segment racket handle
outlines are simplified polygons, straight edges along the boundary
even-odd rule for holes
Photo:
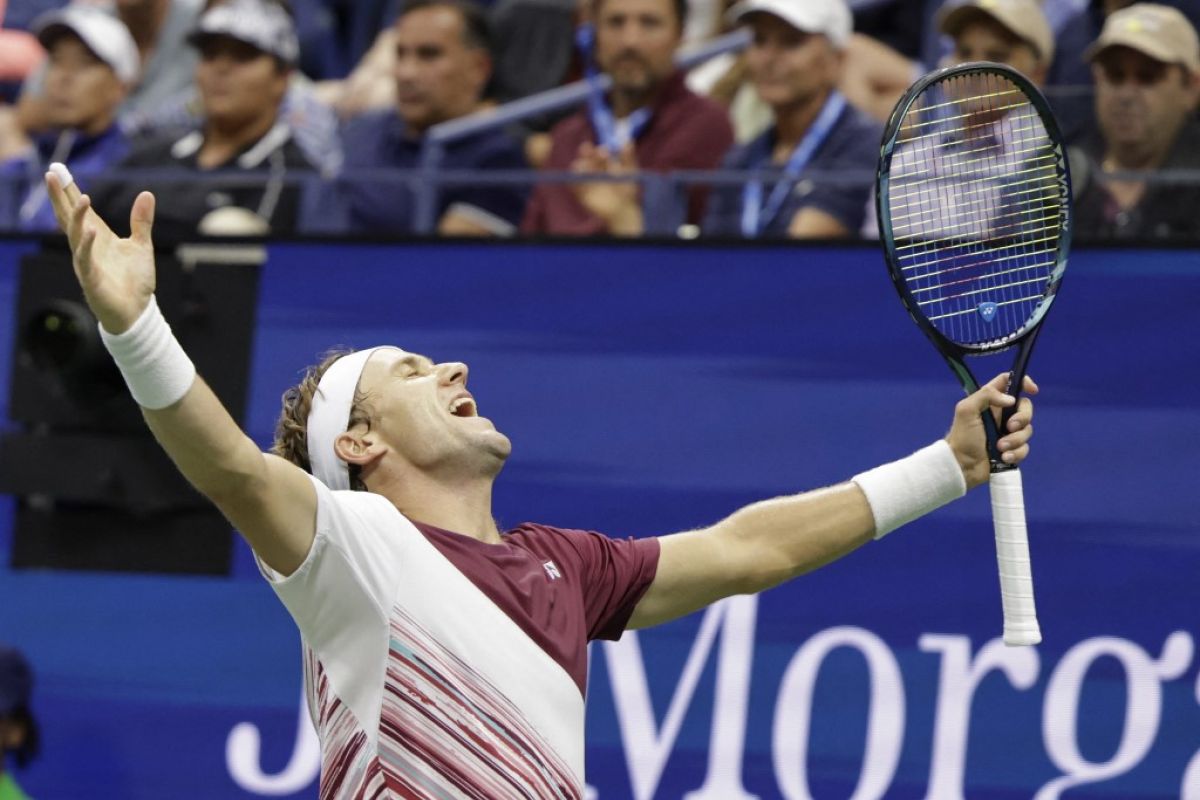
[[[1041,641],[1040,627],[1037,621],[1025,518],[1021,475],[1017,468],[991,474],[989,484],[993,514],[1004,621],[1003,639],[1007,646],[1035,645]]]

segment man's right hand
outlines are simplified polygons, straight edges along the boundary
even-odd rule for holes
[[[90,308],[107,332],[118,335],[131,327],[148,304],[155,289],[156,276],[151,232],[155,208],[155,197],[149,192],[140,192],[131,210],[129,238],[119,238],[91,208],[89,197],[80,193],[78,186],[73,183],[64,188],[57,174],[46,173],[46,185],[58,223],[67,236],[73,256],[74,270]]]

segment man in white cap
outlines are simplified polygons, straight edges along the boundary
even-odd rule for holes
[[[44,14],[35,21],[34,30],[48,55],[43,88],[43,97],[49,130],[34,138],[31,152],[0,165],[0,178],[5,179],[0,191],[0,226],[28,231],[52,230],[57,227],[41,178],[51,162],[66,162],[78,178],[85,183],[125,157],[130,146],[117,123],[117,113],[130,87],[136,83],[139,71],[138,50],[128,30],[120,20],[94,6],[74,5]]]
[[[881,124],[848,103],[836,87],[841,77],[845,48],[851,36],[852,17],[843,0],[746,0],[729,11],[732,17],[750,28],[754,36],[744,56],[749,82],[774,114],[774,125],[756,139],[734,148],[724,160],[724,169],[783,170],[779,180],[766,183],[753,180],[742,186],[715,190],[703,228],[705,235],[740,235],[746,237],[832,238],[853,235],[861,229],[873,186],[873,171],[882,134]],[[809,177],[809,172],[844,171],[845,178]]]
[[[154,186],[162,199],[159,208],[159,232],[175,240],[200,233],[285,234],[295,229],[299,206],[299,186],[288,182],[289,173],[313,171],[313,166],[295,141],[290,127],[279,113],[299,51],[291,13],[277,0],[229,0],[207,10],[187,40],[201,55],[194,74],[203,109],[202,126],[181,136],[176,132],[135,138],[131,153],[120,165],[124,169],[173,170],[180,178],[155,179]],[[129,207],[138,191],[138,185],[122,180],[97,190],[97,208],[115,210]],[[245,181],[251,174],[260,180]]]
[[[253,547],[264,574],[295,620],[304,640],[307,697],[322,747],[321,798],[379,797],[584,798],[584,706],[588,641],[675,619],[730,595],[761,591],[829,562],[987,481],[989,466],[981,415],[1014,402],[1001,392],[1006,374],[958,403],[948,436],[908,457],[828,488],[752,504],[707,528],[656,538],[616,540],[598,534],[526,523],[502,535],[492,513],[492,487],[512,445],[480,411],[467,386],[468,368],[384,346],[328,359],[285,395],[274,455],[263,454],[227,414],[175,339],[154,302],[153,194],[140,193],[131,212],[131,238],[117,239],[57,164],[46,182],[73,252],[76,273],[105,341],[154,434],[184,475],[220,508]],[[1019,464],[1028,453],[1032,407],[1024,398],[999,446],[1006,463]]]
[[[1076,230],[1083,237],[1195,240],[1200,234],[1200,187],[1196,183],[1168,184],[1147,180],[1147,173],[1163,170],[1200,170],[1200,126],[1194,117],[1200,95],[1200,44],[1196,31],[1180,11],[1160,4],[1138,3],[1109,16],[1100,35],[1086,53],[1092,65],[1096,87],[1095,110],[1102,141],[1087,161],[1073,152],[1073,165],[1088,167],[1076,170],[1076,182],[1084,184],[1076,207]]]

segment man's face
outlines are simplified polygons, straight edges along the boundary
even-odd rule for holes
[[[1097,119],[1108,145],[1113,148],[1155,153],[1163,152],[1173,141],[1180,127],[1195,107],[1197,98],[1196,80],[1179,65],[1165,64],[1131,48],[1111,47],[1101,52],[1092,67],[1096,86],[1095,98]]]
[[[398,112],[412,130],[422,131],[435,124],[470,113],[477,105],[490,75],[491,61],[485,50],[468,44],[464,36],[464,22],[459,12],[452,8],[435,6],[420,9],[404,15],[397,21],[394,74],[397,90]]]
[[[479,416],[475,400],[466,389],[468,370],[465,364],[454,362],[434,364],[429,358],[394,348],[385,348],[373,353],[361,375],[358,388],[365,396],[373,431],[403,463],[427,473],[451,471],[473,474],[497,473],[511,451],[511,443],[487,418]]]
[[[1045,80],[1045,68],[1032,47],[994,19],[981,14],[964,24],[955,38],[953,57],[956,63],[975,61],[989,61],[1008,65],[1030,78],[1038,86]]]
[[[269,113],[272,118],[277,114],[287,87],[288,73],[280,67],[274,57],[246,43],[228,36],[215,35],[204,38],[199,44],[200,60],[196,69],[196,81],[206,116],[211,121],[227,126],[252,125]]]
[[[755,13],[750,18],[752,41],[746,53],[746,65],[751,82],[760,98],[775,109],[804,103],[836,86],[840,76],[842,57],[825,35],[801,32],[773,14]]]
[[[94,135],[108,128],[125,96],[125,87],[110,66],[95,56],[76,35],[64,33],[52,42],[48,54],[48,64],[45,82],[45,94],[50,122],[53,127],[78,129]]]
[[[601,0],[596,11],[596,61],[600,69],[611,76],[615,90],[633,95],[644,94],[655,89],[675,71],[674,56],[681,39],[681,28],[671,0]]]

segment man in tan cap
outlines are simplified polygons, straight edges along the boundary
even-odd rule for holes
[[[954,50],[948,57],[953,64],[974,61],[988,61],[1005,64],[1017,70],[1039,85],[1043,83],[1054,55],[1054,40],[1050,27],[1039,3],[1034,0],[952,0],[939,11],[937,18],[939,29],[954,40]]]
[[[1095,109],[1102,141],[1094,152],[1090,172],[1096,180],[1087,181],[1077,205],[1077,229],[1081,235],[1103,238],[1190,238],[1200,234],[1200,185],[1170,185],[1146,180],[1144,176],[1122,177],[1121,173],[1200,168],[1200,126],[1193,115],[1200,97],[1200,38],[1185,16],[1174,8],[1141,2],[1110,15],[1100,35],[1085,54],[1092,65],[1096,86]]]

